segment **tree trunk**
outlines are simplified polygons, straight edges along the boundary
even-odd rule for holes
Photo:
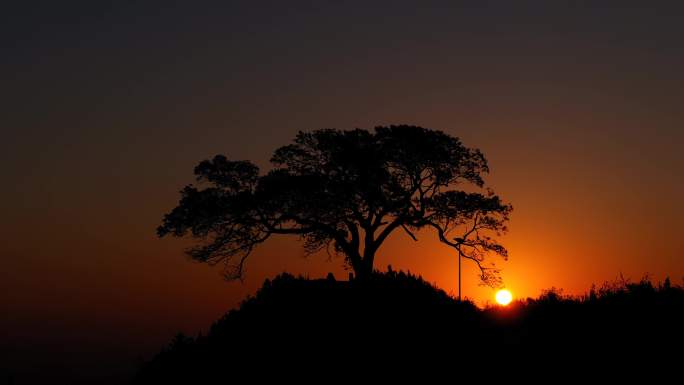
[[[357,252],[352,254],[348,253],[347,254],[348,263],[352,268],[354,272],[354,275],[357,280],[365,280],[369,279],[372,274],[373,270],[373,265],[374,261],[375,253],[374,251],[366,250],[363,256]]]
[[[372,271],[372,269],[368,269],[364,263],[360,268],[356,269],[355,270],[355,276],[357,280],[360,280],[364,281],[369,279],[371,275]]]
[[[348,253],[347,252],[347,257],[348,263],[351,267],[354,273],[355,278],[358,279],[362,279],[361,277],[363,274],[363,268],[362,257],[357,253],[352,254]]]
[[[354,268],[357,279],[362,280],[366,280],[370,278],[372,274],[373,270],[374,253],[370,254],[371,253],[364,255],[363,259],[359,259],[359,263]]]

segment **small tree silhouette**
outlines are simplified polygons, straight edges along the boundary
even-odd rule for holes
[[[190,184],[182,190],[179,205],[165,216],[157,235],[191,236],[204,241],[186,252],[194,259],[212,264],[223,263],[225,278],[242,278],[246,258],[256,246],[275,234],[288,234],[302,237],[307,254],[331,249],[345,257],[345,261],[360,280],[372,274],[376,252],[391,233],[400,228],[416,241],[416,230],[433,228],[441,242],[454,248],[460,257],[474,261],[480,269],[483,282],[493,286],[500,283],[497,268],[483,264],[486,256],[490,251],[507,259],[507,250],[491,237],[506,232],[505,223],[512,208],[484,186],[482,175],[488,172],[487,160],[479,150],[465,147],[459,139],[438,131],[415,126],[375,127],[373,132],[361,129],[347,131],[328,129],[298,133],[292,144],[277,149],[271,160],[275,168],[261,176],[258,167],[248,161],[230,161],[223,154],[202,162],[193,170],[202,189]],[[459,189],[465,183],[472,192]]]

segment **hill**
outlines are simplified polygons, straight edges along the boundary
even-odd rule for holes
[[[563,296],[556,288],[546,291],[539,298],[517,301],[505,308],[495,307],[480,309],[468,301],[459,302],[417,276],[391,270],[386,273],[377,273],[368,281],[337,281],[331,275],[327,279],[315,280],[284,274],[267,281],[258,292],[213,324],[208,333],[193,338],[179,335],[138,373],[136,383],[155,383],[185,381],[202,383],[225,377],[226,373],[256,363],[265,368],[286,367],[295,372],[312,367],[334,367],[346,371],[359,369],[358,363],[407,362],[418,365],[448,361],[457,358],[472,363],[482,358],[505,354],[514,362],[520,357],[510,352],[532,354],[538,359],[548,359],[578,352],[583,359],[650,358],[671,348],[680,349],[684,340],[684,289],[668,282],[656,285],[647,280],[606,284],[582,297]]]

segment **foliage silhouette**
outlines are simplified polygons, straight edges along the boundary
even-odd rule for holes
[[[654,285],[648,280],[632,283],[622,281],[608,284],[581,297],[564,296],[558,289],[547,290],[537,299],[519,300],[504,308],[497,306],[480,309],[466,301],[456,301],[418,276],[390,270],[386,273],[375,273],[363,281],[336,281],[332,276],[317,281],[285,274],[266,281],[256,295],[245,300],[237,310],[232,310],[213,325],[206,336],[191,338],[179,334],[172,344],[144,366],[136,378],[136,383],[157,383],[187,381],[194,383],[209,383],[225,377],[226,371],[259,361],[260,367],[269,368],[280,365],[290,368],[290,373],[301,375],[311,369],[311,365],[329,365],[339,370],[363,374],[359,366],[364,362],[406,362],[429,371],[438,370],[437,362],[453,362],[459,355],[456,349],[468,355],[459,362],[483,365],[497,357],[525,364],[533,358],[550,360],[577,352],[586,363],[639,358],[643,366],[647,359],[669,352],[671,348],[680,349],[684,340],[684,288],[670,284]]]
[[[304,242],[304,249],[308,253],[331,249],[345,257],[346,266],[351,268],[360,280],[371,276],[376,253],[388,236],[396,230],[403,230],[416,241],[416,230],[433,229],[440,241],[454,248],[458,256],[474,261],[480,269],[482,281],[492,286],[500,285],[498,269],[484,263],[487,254],[493,253],[507,258],[507,250],[492,237],[506,231],[506,223],[512,208],[484,186],[483,176],[490,169],[481,151],[465,147],[459,140],[442,132],[415,126],[401,125],[375,128],[373,132],[360,129],[345,131],[329,129],[298,133],[293,143],[277,149],[271,160],[275,168],[261,176],[258,167],[248,161],[232,161],[222,155],[201,162],[193,171],[204,188],[188,185],[182,190],[179,205],[166,215],[157,235],[190,236],[204,241],[187,252],[193,259],[212,264],[223,263],[225,278],[242,278],[245,260],[256,246],[275,234],[298,235]]]

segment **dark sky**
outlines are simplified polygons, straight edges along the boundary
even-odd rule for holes
[[[677,2],[613,1],[438,1],[326,2],[23,1],[3,5],[0,14],[0,177],[0,258],[0,327],[11,370],[20,380],[26,371],[51,370],[64,377],[126,372],[165,343],[179,329],[194,335],[260,285],[264,278],[285,270],[317,277],[331,271],[342,277],[341,261],[320,256],[305,260],[297,243],[284,237],[265,245],[253,255],[244,284],[222,282],[218,270],[189,262],[181,253],[187,242],[156,239],[154,231],[164,213],[176,204],[180,187],[192,181],[192,167],[219,152],[235,159],[251,159],[265,169],[273,149],[290,141],[298,130],[362,127],[406,123],[444,130],[486,153],[493,171],[487,182],[515,208],[506,244],[512,257],[501,265],[504,280],[515,296],[533,296],[554,285],[573,295],[622,274],[635,280],[648,273],[658,280],[670,275],[677,282],[684,276],[682,145],[684,138],[684,7]],[[450,292],[456,288],[454,257],[425,234],[417,245],[401,235],[391,239],[377,264],[416,271]],[[464,293],[480,303],[491,299],[491,290],[477,286],[474,269],[465,271]]]

